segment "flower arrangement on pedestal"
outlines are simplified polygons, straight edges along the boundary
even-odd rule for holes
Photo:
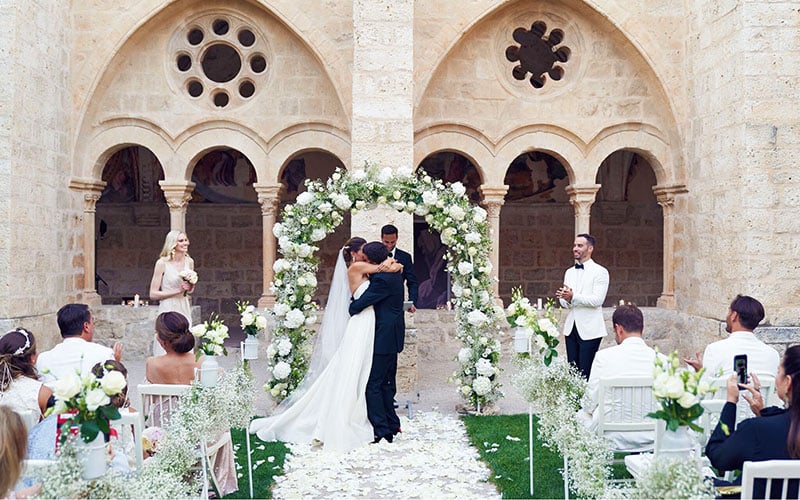
[[[228,328],[216,314],[212,313],[208,320],[204,323],[200,323],[190,328],[190,332],[200,343],[196,354],[197,360],[203,353],[207,356],[214,356],[227,355],[227,351],[224,345],[224,340],[229,337]]]
[[[695,372],[685,368],[680,368],[680,359],[676,350],[664,361],[661,356],[656,356],[655,361],[653,388],[653,394],[662,409],[647,415],[652,418],[664,420],[668,431],[677,431],[680,426],[686,426],[698,432],[703,432],[702,428],[693,422],[703,414],[703,408],[700,401],[705,394],[711,390],[708,384],[701,380],[704,369]]]
[[[440,233],[443,244],[447,245],[447,270],[451,273],[453,302],[456,310],[457,335],[470,353],[457,356],[462,366],[454,375],[460,394],[476,407],[501,397],[496,375],[500,346],[495,337],[500,333],[497,318],[503,313],[495,310],[492,294],[492,267],[488,257],[491,243],[488,233],[487,211],[470,204],[462,183],[446,184],[423,173],[415,174],[408,168],[394,169],[367,165],[362,169],[349,172],[338,168],[325,183],[306,180],[306,191],[299,194],[295,204],[286,206],[273,230],[282,257],[275,262],[273,288],[277,301],[272,310],[277,325],[267,351],[270,378],[264,387],[276,401],[282,400],[295,388],[307,371],[311,346],[309,339],[313,333],[311,327],[316,321],[316,305],[311,301],[317,284],[316,275],[318,261],[313,254],[318,250],[317,243],[344,221],[343,213],[371,209],[377,205],[387,205],[400,211],[424,217],[429,226]]]
[[[240,324],[245,334],[253,337],[267,328],[267,318],[252,305],[248,302],[241,302],[237,301],[236,304],[241,317]]]
[[[127,385],[124,375],[120,371],[110,370],[100,380],[90,372],[82,377],[77,374],[71,374],[57,381],[54,386],[55,406],[47,413],[70,414],[65,423],[66,427],[76,426],[80,428],[80,435],[82,440],[87,443],[93,441],[101,431],[106,434],[110,432],[110,421],[120,418],[119,410],[111,404],[111,397],[121,394]],[[61,442],[65,441],[70,432],[61,432]]]
[[[543,355],[543,361],[546,366],[550,364],[553,358],[557,356],[556,346],[559,342],[558,338],[559,334],[555,303],[551,298],[547,300],[544,309],[540,310],[534,307],[527,298],[523,296],[523,290],[519,287],[514,287],[512,291],[512,301],[506,310],[506,317],[510,327],[523,329],[532,346],[536,347],[539,353]]]

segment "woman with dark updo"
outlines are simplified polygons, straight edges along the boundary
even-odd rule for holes
[[[36,368],[37,351],[35,338],[32,333],[23,328],[18,328],[7,333],[0,338],[0,404],[8,405],[17,412],[23,413],[28,412],[37,413],[41,416],[45,411],[52,391],[39,380]]]
[[[150,383],[159,384],[190,384],[194,378],[195,368],[199,369],[202,363],[202,357],[197,361],[193,351],[195,340],[189,329],[189,323],[184,315],[176,312],[164,312],[157,317],[155,325],[157,342],[165,350],[165,354],[161,355],[148,357],[146,361],[146,378]]]

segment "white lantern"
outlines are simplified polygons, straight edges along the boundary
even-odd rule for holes
[[[526,328],[520,327],[516,327],[514,330],[514,347],[516,353],[530,353],[530,339],[527,332]]]

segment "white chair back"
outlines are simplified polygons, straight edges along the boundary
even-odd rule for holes
[[[711,434],[718,424],[721,412],[726,402],[726,399],[704,399],[699,402],[704,409],[704,411],[701,417],[700,424],[703,429],[703,448],[709,439]]]
[[[775,390],[775,377],[765,374],[756,373],[760,382],[760,390],[765,406],[775,404],[774,398]],[[730,375],[725,375],[711,380],[710,384],[712,388],[715,388],[715,392],[707,394],[706,399],[719,400],[726,400],[727,396],[727,381]],[[746,400],[740,395],[737,407],[737,415],[736,420],[737,424],[741,421],[755,416],[749,406]]]
[[[146,426],[151,427],[156,426],[161,427],[165,427],[170,415],[177,409],[179,397],[190,390],[192,386],[179,384],[139,384],[137,388],[140,399],[139,406],[144,415]]]
[[[754,499],[754,487],[757,479],[765,479],[765,494],[762,498],[797,498],[800,479],[800,460],[769,460],[757,462],[746,461],[743,466],[742,473],[742,499]],[[789,496],[789,479],[793,479],[792,496]],[[781,488],[781,497],[775,497],[773,491],[777,491],[777,488]]]
[[[605,432],[628,432],[651,431],[655,434],[656,421],[646,415],[649,413],[655,411],[659,408],[652,392],[653,377],[648,376],[624,376],[605,379],[600,381],[598,412],[598,418],[597,433],[601,435]]]
[[[31,429],[38,423],[41,417],[41,412],[37,410],[19,410],[15,409],[14,412],[19,415],[28,433],[30,433]]]

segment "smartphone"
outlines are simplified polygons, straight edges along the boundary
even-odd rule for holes
[[[747,375],[748,371],[747,364],[747,355],[745,354],[734,355],[733,366],[734,364],[734,370],[737,375],[739,385],[740,384],[747,384]]]

